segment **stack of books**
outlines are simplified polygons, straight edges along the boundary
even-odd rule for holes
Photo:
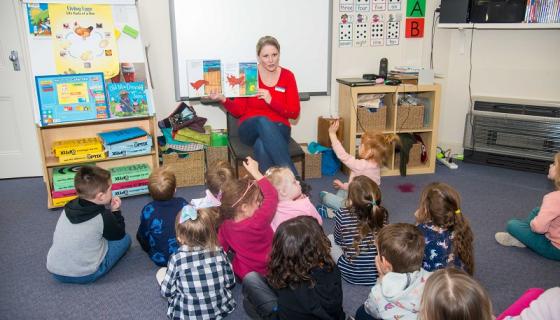
[[[122,129],[99,133],[98,135],[101,140],[109,158],[131,156],[151,153],[152,143],[152,139],[150,135],[148,135],[146,131],[139,127],[132,127],[130,128]]]
[[[79,170],[80,166],[70,166],[68,167],[64,167],[54,168],[52,176],[53,188],[51,192],[53,206],[62,206],[77,196],[76,191],[74,185],[74,178],[77,171]]]
[[[143,163],[141,164],[137,164],[115,167],[110,169],[112,181],[112,192],[113,196],[124,197],[147,193],[148,191],[148,179],[152,170],[148,164]]]
[[[90,137],[92,138],[87,138],[55,141],[52,145],[52,152],[58,159],[60,163],[69,163],[81,161],[88,161],[92,160],[105,159],[106,157],[101,141],[96,137]]]
[[[388,76],[388,77],[392,79],[397,79],[402,81],[402,83],[409,83],[416,84],[418,79],[418,74],[421,68],[410,66],[397,66],[390,70]]]

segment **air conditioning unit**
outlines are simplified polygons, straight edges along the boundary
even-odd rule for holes
[[[482,101],[475,101],[472,111],[466,117],[464,140],[465,161],[539,172],[548,172],[548,166],[553,160],[554,154],[560,150],[560,105],[550,105],[542,106],[530,104],[518,104],[502,102]]]

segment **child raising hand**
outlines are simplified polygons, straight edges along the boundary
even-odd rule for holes
[[[337,210],[344,206],[344,202],[347,197],[349,183],[357,176],[363,175],[374,181],[377,185],[381,184],[380,178],[381,168],[388,154],[392,142],[398,139],[395,135],[384,135],[379,133],[365,132],[362,136],[358,152],[360,159],[358,159],[346,152],[336,135],[339,127],[339,120],[334,120],[329,128],[329,135],[333,150],[342,163],[348,167],[351,171],[349,181],[345,183],[338,179],[333,180],[333,187],[339,191],[335,194],[324,191],[320,193],[321,202],[330,209]]]
[[[219,241],[226,252],[231,250],[236,253],[232,262],[234,273],[242,280],[248,272],[255,271],[264,276],[268,273],[266,267],[272,243],[273,233],[270,225],[276,211],[278,203],[278,194],[276,190],[258,169],[259,163],[249,157],[243,164],[249,173],[255,180],[245,178],[238,180],[227,181],[222,188],[221,210],[224,220],[219,229],[218,236]]]

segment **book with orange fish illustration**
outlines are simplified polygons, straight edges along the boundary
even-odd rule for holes
[[[258,90],[258,84],[257,63],[253,61],[247,62],[226,62],[218,60],[187,60],[187,72],[189,97],[200,97],[209,95],[211,93],[221,93],[228,97],[237,97],[252,96],[256,94]]]
[[[209,95],[211,93],[222,93],[221,64],[220,60],[187,60],[187,67],[188,87],[189,97],[200,97]]]
[[[222,62],[222,75],[223,89],[222,93],[227,97],[235,97],[252,96],[256,94],[258,89],[257,64],[256,62]]]

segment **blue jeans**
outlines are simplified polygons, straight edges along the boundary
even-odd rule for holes
[[[339,189],[336,194],[331,193],[323,191],[320,194],[320,199],[323,204],[328,207],[334,210],[337,210],[345,206],[345,202],[348,194],[346,190],[340,189]]]
[[[239,136],[241,141],[245,144],[253,147],[255,160],[259,163],[259,170],[264,174],[266,170],[273,166],[289,167],[296,177],[299,175],[289,154],[289,148],[291,128],[281,123],[270,121],[267,117],[260,116],[247,119],[240,124],[239,131]]]
[[[560,249],[554,246],[548,238],[543,234],[536,233],[531,230],[530,223],[538,214],[540,210],[540,207],[536,207],[529,215],[526,219],[513,219],[508,221],[507,226],[507,232],[524,244],[529,248],[545,258],[560,261]]]
[[[108,250],[103,261],[101,263],[98,269],[95,273],[89,275],[77,277],[64,276],[55,274],[52,275],[58,281],[66,283],[72,283],[85,284],[93,282],[100,278],[109,272],[109,271],[119,260],[127,251],[131,244],[131,237],[127,234],[120,240],[112,241],[108,241]]]

